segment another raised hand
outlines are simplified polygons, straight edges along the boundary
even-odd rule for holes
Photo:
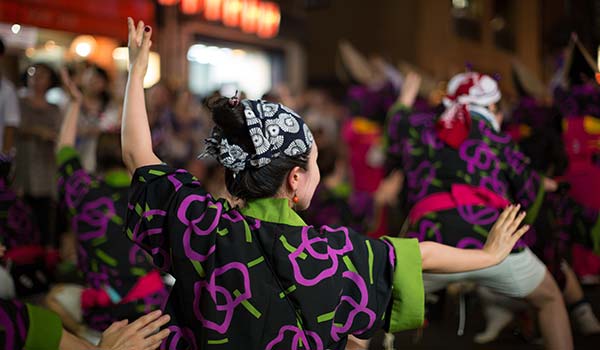
[[[143,79],[147,69],[150,46],[152,45],[151,38],[152,30],[149,26],[145,26],[142,20],[135,27],[133,19],[128,18],[129,40],[128,44],[129,52],[129,73],[123,106],[123,113],[121,135],[123,160],[128,169],[132,173],[140,166],[160,164],[161,162],[152,150],[152,143],[145,102]]]
[[[506,258],[520,238],[528,231],[529,227],[528,225],[518,228],[525,217],[526,213],[522,211],[519,215],[520,205],[509,205],[501,214],[489,233],[483,250],[492,256],[495,262],[498,263]]]
[[[420,247],[422,259],[422,269],[430,272],[445,273],[450,273],[463,272],[486,268],[498,264],[504,260],[512,250],[514,246],[517,242],[529,228],[528,224],[520,228],[519,227],[525,216],[525,212],[519,214],[520,206],[511,205],[503,211],[490,231],[483,249],[460,249],[429,241],[421,242]]]
[[[77,134],[77,126],[82,104],[83,96],[81,92],[74,82],[70,78],[67,70],[63,68],[60,72],[61,77],[64,88],[71,98],[71,102],[68,107],[60,129],[56,146],[56,150],[57,152],[64,147],[74,147]]]
[[[139,318],[131,324],[126,320],[113,323],[110,327],[103,332],[99,348],[105,350],[150,350],[157,349],[160,345],[163,339],[167,337],[170,332],[167,328],[159,331],[160,327],[164,326],[171,318],[167,315],[160,316],[162,311],[158,310]]]
[[[146,73],[148,65],[149,50],[152,44],[151,38],[152,30],[150,26],[146,26],[142,20],[138,22],[136,27],[134,21],[130,16],[127,20],[128,24],[128,40],[129,62],[130,74],[143,78]]]
[[[412,107],[415,101],[419,91],[421,85],[422,79],[420,75],[412,71],[407,74],[403,84],[401,88],[401,93],[398,100],[401,104],[407,107]]]
[[[60,71],[60,75],[65,92],[67,92],[71,98],[73,102],[81,102],[83,98],[82,92],[73,81],[72,81],[66,68],[62,68]]]

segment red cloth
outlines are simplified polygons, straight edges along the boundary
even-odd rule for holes
[[[137,283],[132,288],[129,292],[118,304],[123,304],[138,300],[155,293],[161,290],[164,286],[162,280],[158,271],[153,271],[138,279]],[[113,304],[108,294],[105,290],[100,290],[92,288],[87,288],[82,292],[81,299],[81,307],[84,309],[88,309],[94,307],[108,307]]]
[[[504,208],[510,204],[508,200],[492,191],[482,187],[477,187],[464,184],[453,184],[450,192],[445,192],[432,194],[424,198],[414,205],[409,214],[409,219],[411,224],[415,224],[420,219],[428,213],[441,211],[455,208],[459,206],[474,205],[479,205],[497,208]]]
[[[467,138],[469,134],[472,122],[470,114],[464,104],[457,104],[447,109],[437,122],[436,127],[437,134],[440,139],[453,148],[457,149]]]

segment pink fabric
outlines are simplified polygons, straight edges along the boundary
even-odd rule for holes
[[[566,130],[563,136],[566,150],[569,160],[569,166],[563,178],[570,183],[571,188],[569,193],[573,199],[584,206],[600,210],[600,169],[597,165],[593,164],[593,154],[599,152],[597,148],[591,146],[592,142],[600,140],[600,135],[594,135],[590,134],[585,130],[584,123],[584,118],[579,117],[566,118],[567,124]],[[575,272],[579,277],[598,275],[600,274],[600,257],[596,256],[591,250],[578,245],[574,245],[572,263]]]
[[[572,263],[573,269],[579,277],[600,275],[600,258],[596,255],[590,250],[578,244],[574,244],[572,249],[573,259]]]
[[[353,127],[353,120],[349,120],[343,125],[342,134],[344,140],[348,146],[352,178],[352,185],[354,190],[363,192],[374,193],[377,189],[384,176],[384,171],[383,167],[372,167],[367,164],[367,156],[370,149],[379,142],[382,136],[380,130],[366,133],[360,132]]]
[[[583,118],[566,118],[568,124],[564,136],[565,146],[569,160],[569,166],[564,177],[571,185],[571,189],[570,194],[574,200],[583,205],[590,208],[600,209],[600,175],[600,169],[597,165],[593,164],[593,155],[598,152],[598,149],[590,146],[591,142],[600,140],[600,135],[591,135],[584,130]]]
[[[459,206],[474,205],[480,205],[497,208],[504,208],[510,204],[508,200],[492,191],[482,187],[477,187],[464,184],[453,184],[450,192],[436,193],[428,196],[419,201],[411,210],[409,214],[409,220],[411,224],[415,224],[424,216],[429,213],[452,209]]]
[[[120,302],[120,304],[128,303],[133,301],[138,300],[155,293],[159,291],[164,287],[160,274],[156,271],[153,271],[138,279],[138,281],[124,298]],[[113,304],[109,296],[106,291],[92,288],[87,288],[82,292],[81,299],[81,307],[84,309],[88,309],[94,307],[108,307]]]

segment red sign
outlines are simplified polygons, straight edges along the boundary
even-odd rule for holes
[[[15,23],[37,27],[79,33],[100,35],[127,40],[127,28],[125,20],[128,15],[138,19],[143,20],[150,25],[154,25],[154,6],[151,0],[102,0],[100,7],[97,1],[48,0],[1,0],[0,5],[0,22]]]

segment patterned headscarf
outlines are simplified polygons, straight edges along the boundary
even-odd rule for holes
[[[215,158],[220,164],[236,173],[250,167],[259,168],[268,164],[282,154],[291,157],[299,156],[307,152],[314,142],[312,133],[299,115],[284,105],[260,100],[245,100],[241,102],[244,107],[244,113],[249,135],[254,146],[255,152],[251,154],[244,151],[242,147],[229,141],[218,126],[213,129],[211,137],[205,140],[206,148],[199,158],[203,158],[209,156]]]
[[[468,72],[459,74],[452,78],[448,84],[447,91],[447,95],[443,100],[446,109],[440,117],[436,125],[438,136],[446,143],[454,148],[458,148],[467,137],[470,131],[471,121],[471,113],[475,113],[481,116],[490,122],[495,130],[499,132],[499,126],[493,115],[486,107],[500,100],[501,94],[496,81],[489,76],[474,72]]]

